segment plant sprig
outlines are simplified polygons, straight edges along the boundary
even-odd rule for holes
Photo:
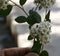
[[[14,4],[16,4],[14,5],[18,7],[28,16],[27,12],[25,11],[22,5],[24,4],[20,5],[18,5],[18,4],[11,0],[10,1]],[[21,3],[20,2],[20,4],[21,4]]]

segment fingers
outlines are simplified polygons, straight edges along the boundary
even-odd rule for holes
[[[4,53],[1,49],[0,52],[0,56],[4,56]]]
[[[25,55],[26,56],[40,56],[36,53],[31,52]]]
[[[30,48],[11,48],[3,50],[3,52],[4,56],[23,56],[31,51]]]

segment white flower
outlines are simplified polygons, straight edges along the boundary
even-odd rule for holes
[[[34,37],[37,36],[38,30],[40,25],[41,24],[37,23],[35,24],[31,27],[30,34],[34,36]]]
[[[7,9],[7,5],[9,0],[0,0],[0,9],[4,9],[3,10]]]
[[[55,0],[34,0],[35,3],[40,5],[41,6],[45,8],[49,8],[51,6],[55,3]]]
[[[34,39],[37,35],[39,37],[40,43],[44,44],[45,42],[45,44],[49,42],[49,40],[48,40],[50,37],[51,27],[50,22],[46,21],[47,22],[42,22],[34,24],[31,28],[30,30],[30,34]]]

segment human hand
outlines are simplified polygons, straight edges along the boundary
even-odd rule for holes
[[[10,48],[8,49],[0,50],[0,56],[23,56],[30,52],[32,50],[29,48]]]

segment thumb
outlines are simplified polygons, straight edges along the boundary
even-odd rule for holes
[[[37,53],[31,52],[25,55],[26,56],[39,56]]]

